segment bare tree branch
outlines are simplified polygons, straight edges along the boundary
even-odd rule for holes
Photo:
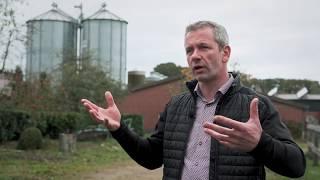
[[[6,61],[8,57],[10,47],[13,41],[12,37],[14,32],[12,29],[9,33],[9,34],[7,42],[5,49],[5,50],[2,55],[1,58],[3,62],[2,63],[2,68],[0,69],[0,73],[4,72],[5,68]]]

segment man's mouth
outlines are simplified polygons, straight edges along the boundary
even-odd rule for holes
[[[194,71],[198,71],[203,69],[205,67],[203,66],[197,65],[193,67],[192,70]]]

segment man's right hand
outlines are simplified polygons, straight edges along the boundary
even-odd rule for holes
[[[107,107],[105,109],[98,106],[86,99],[81,99],[82,104],[86,107],[90,114],[92,118],[96,120],[99,123],[103,123],[107,129],[108,128],[110,131],[114,131],[117,130],[120,126],[121,115],[115,103],[114,102],[112,95],[109,91],[106,91],[105,93],[105,97],[107,105]]]

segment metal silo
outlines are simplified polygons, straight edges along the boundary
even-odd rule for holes
[[[126,54],[127,32],[127,22],[116,15],[107,10],[105,4],[103,4],[101,9],[92,15],[82,21],[81,38],[81,54],[89,52],[93,54],[94,64],[102,67],[109,77],[123,84],[127,83],[126,82]]]
[[[54,72],[57,68],[62,62],[65,57],[72,55],[76,58],[77,36],[77,31],[78,25],[77,20],[72,17],[61,10],[57,6],[54,2],[52,5],[52,9],[28,21],[27,22],[27,56],[26,73],[27,79],[32,80],[30,79],[38,78],[40,73],[44,72],[48,74]]]
[[[144,84],[145,80],[145,72],[143,71],[129,71],[128,74],[128,90],[130,90]]]

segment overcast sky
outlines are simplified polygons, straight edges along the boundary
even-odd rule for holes
[[[127,58],[127,70],[143,70],[148,73],[159,63],[172,62],[181,66],[187,66],[184,49],[184,31],[187,24],[199,20],[210,20],[215,21],[225,26],[229,34],[232,51],[229,64],[239,64],[236,69],[252,75],[257,78],[284,78],[307,79],[320,81],[320,15],[319,11],[320,1],[316,0],[266,0],[262,1],[252,0],[228,0],[224,1],[208,0],[195,1],[183,0],[163,0],[159,1],[143,0],[107,0],[107,9],[128,21]],[[85,17],[90,16],[100,8],[103,1],[95,0],[56,0],[58,7],[74,17],[79,16],[79,10],[72,7],[82,2]],[[28,20],[51,9],[51,0],[26,0],[25,4],[20,7],[19,11],[24,15],[23,20]],[[233,69],[231,65],[229,69]]]

